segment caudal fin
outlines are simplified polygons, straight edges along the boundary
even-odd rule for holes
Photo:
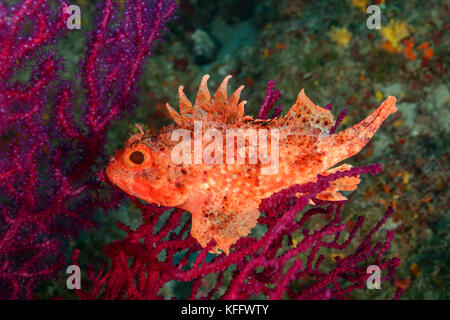
[[[318,145],[320,149],[325,152],[325,163],[326,167],[330,167],[358,153],[368,142],[370,140],[386,118],[391,114],[397,111],[395,104],[396,102],[396,97],[390,96],[381,104],[382,105],[365,119],[352,127],[342,131],[322,138]]]

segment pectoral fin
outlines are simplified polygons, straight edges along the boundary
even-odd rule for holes
[[[192,215],[192,221],[191,234],[204,248],[213,238],[216,242],[216,246],[210,250],[211,253],[220,253],[220,249],[228,255],[231,246],[241,238],[247,236],[256,224],[260,214],[256,203],[254,208],[227,210],[221,210],[217,208],[221,206],[218,200],[214,200],[212,196],[206,193],[200,192],[188,199],[180,208],[189,211]]]

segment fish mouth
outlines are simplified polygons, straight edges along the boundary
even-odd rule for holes
[[[119,181],[121,180],[120,177],[123,177],[124,173],[121,169],[120,167],[120,163],[116,160],[117,158],[116,156],[112,156],[109,163],[106,168],[106,175],[110,182],[114,185],[120,185]]]
[[[111,167],[111,163],[109,164],[108,165],[105,170],[106,171],[106,175],[109,181],[114,185],[117,183],[115,183],[114,174],[114,169],[112,165]]]
[[[145,188],[139,188],[143,181],[137,181],[130,176],[130,172],[122,168],[120,162],[118,163],[114,161],[109,164],[106,169],[106,175],[109,181],[115,186],[119,188],[124,192],[130,195],[149,202],[154,202],[149,200],[149,197],[144,194],[146,193],[139,189],[147,189],[147,191],[151,189],[148,185],[145,185]]]

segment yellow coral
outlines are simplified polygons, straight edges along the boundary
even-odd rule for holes
[[[352,35],[346,28],[337,28],[333,27],[329,34],[328,34],[331,40],[339,45],[341,45],[345,47],[347,47],[351,39]]]
[[[377,101],[382,101],[384,97],[383,93],[381,93],[378,89],[377,91],[376,89],[375,94]]]
[[[380,29],[381,34],[385,40],[389,43],[394,50],[399,52],[402,49],[401,40],[405,38],[409,35],[409,30],[406,22],[396,22],[392,19],[387,26]]]
[[[366,11],[367,5],[367,0],[352,0],[352,4],[357,7],[358,7],[364,12]]]
[[[344,253],[340,252],[337,253],[333,252],[329,254],[331,255],[330,256],[333,262],[336,262],[336,257],[340,257],[338,258],[343,259],[345,257]]]

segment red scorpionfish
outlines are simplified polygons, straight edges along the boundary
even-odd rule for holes
[[[222,250],[228,255],[230,247],[240,238],[248,235],[257,222],[260,214],[258,208],[261,200],[287,187],[316,181],[318,173],[324,175],[350,168],[348,164],[332,167],[358,153],[367,143],[390,114],[396,111],[395,97],[390,96],[368,117],[352,127],[330,135],[330,130],[336,122],[330,111],[312,103],[302,90],[286,115],[267,120],[254,119],[244,113],[244,101],[239,101],[242,85],[228,98],[227,93],[228,75],[222,82],[212,98],[207,87],[208,74],[202,78],[194,104],[189,101],[183,92],[183,86],[179,86],[179,113],[167,104],[167,108],[176,125],[164,127],[157,136],[149,131],[144,132],[139,125],[140,133],[134,135],[127,141],[124,149],[113,156],[106,170],[109,180],[127,193],[150,203],[181,208],[192,213],[191,235],[204,247],[213,239],[217,242],[211,252]],[[347,177],[334,181],[327,190],[316,196],[318,200],[339,201],[347,199],[338,191],[355,191],[360,177]],[[245,155],[245,150],[249,150],[248,161],[239,161],[239,156]],[[259,151],[260,157],[250,156],[250,150]],[[272,163],[268,157],[268,148],[271,152]],[[265,143],[270,135],[270,144]]]

